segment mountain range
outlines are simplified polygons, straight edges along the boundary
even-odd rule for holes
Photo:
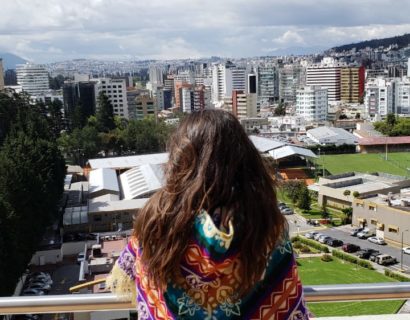
[[[15,69],[17,64],[23,64],[27,62],[27,61],[20,57],[11,53],[5,52],[0,52],[0,57],[3,61],[3,68],[4,70],[11,69]]]

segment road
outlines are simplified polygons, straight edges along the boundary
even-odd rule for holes
[[[330,236],[334,238],[342,240],[345,243],[352,243],[357,245],[363,248],[371,248],[380,251],[381,253],[390,255],[396,258],[398,262],[397,264],[388,267],[394,271],[398,271],[401,267],[400,263],[401,255],[401,248],[395,247],[388,245],[379,245],[372,243],[367,240],[361,240],[356,237],[350,236],[350,232],[352,228],[349,226],[344,226],[335,228],[319,227],[314,227],[306,223],[304,218],[296,214],[287,217],[289,225],[290,235],[293,236],[297,235],[298,231],[302,235],[307,232],[313,230]],[[403,254],[403,268],[406,273],[410,273],[410,255]]]

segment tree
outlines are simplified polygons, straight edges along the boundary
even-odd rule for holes
[[[349,190],[345,190],[343,193],[344,196],[349,196],[351,193],[351,191]]]
[[[304,181],[294,180],[288,180],[283,183],[283,188],[286,194],[290,199],[291,200],[293,205],[297,202],[301,194],[301,191],[304,185]]]
[[[70,120],[71,124],[70,126],[71,130],[78,129],[82,129],[86,124],[87,120],[84,114],[83,108],[81,104],[82,103],[80,103],[76,105],[70,116]]]
[[[323,219],[327,219],[329,217],[329,213],[327,209],[327,206],[325,202],[323,202],[322,206],[321,210],[322,209],[321,215]]]
[[[97,128],[99,132],[109,132],[109,131],[114,129],[115,127],[113,108],[108,98],[104,93],[105,92],[101,92],[98,97],[98,106],[96,114],[97,124]]]
[[[350,224],[352,221],[353,208],[351,207],[347,207],[349,208],[343,208],[341,211],[343,212],[344,216],[342,220],[342,223],[345,224]]]
[[[352,195],[353,195],[354,198],[356,198],[360,196],[360,193],[358,191],[354,191]]]
[[[53,101],[47,104],[46,103],[47,110],[47,114],[49,121],[50,128],[55,138],[58,138],[60,134],[64,127],[63,120],[62,110],[63,106],[62,102],[59,100],[53,100]]]
[[[298,207],[303,210],[310,210],[311,200],[310,196],[309,191],[306,185],[303,185],[301,188],[301,192],[299,196],[298,203]]]
[[[278,106],[275,108],[274,113],[275,116],[282,116],[286,115],[286,108],[283,102],[280,102]]]

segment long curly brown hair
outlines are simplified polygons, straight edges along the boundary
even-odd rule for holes
[[[168,143],[169,159],[165,167],[165,183],[163,188],[154,194],[137,216],[134,225],[134,234],[142,248],[142,262],[147,273],[149,281],[159,288],[165,289],[168,282],[180,274],[180,262],[186,250],[189,240],[192,235],[195,216],[203,209],[211,214],[220,207],[232,221],[240,253],[243,292],[249,290],[263,275],[269,255],[282,237],[287,226],[286,220],[278,210],[274,181],[264,161],[238,121],[231,113],[219,110],[205,110],[193,113],[185,117]]]

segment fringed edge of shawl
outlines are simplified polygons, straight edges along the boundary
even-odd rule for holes
[[[135,306],[136,302],[136,288],[135,283],[116,262],[110,274],[106,280],[106,285],[113,293],[117,295],[118,299],[122,301],[131,301]]]

